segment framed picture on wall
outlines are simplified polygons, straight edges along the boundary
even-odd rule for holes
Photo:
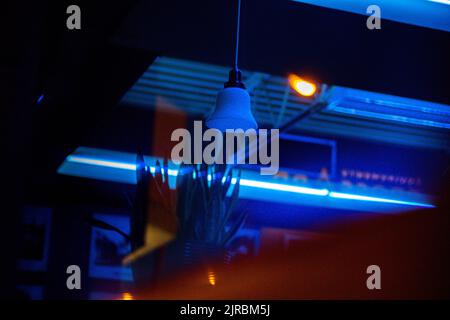
[[[111,279],[125,281],[132,281],[132,272],[131,268],[122,265],[122,260],[131,250],[131,245],[125,237],[119,233],[111,230],[102,229],[94,226],[92,227],[89,263],[89,276],[93,278]],[[105,214],[94,214],[94,218],[107,223],[127,234],[130,232],[130,219],[124,216]]]
[[[42,272],[47,270],[47,265],[48,261],[51,225],[51,218],[52,212],[50,208],[38,207],[25,207],[22,215],[23,229],[22,248],[18,262],[19,267],[21,270]]]
[[[255,256],[259,253],[260,239],[260,230],[254,229],[243,228],[236,233],[228,245],[228,249],[231,255],[232,260],[237,259],[244,256]]]

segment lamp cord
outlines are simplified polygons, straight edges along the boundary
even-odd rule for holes
[[[238,59],[239,43],[240,25],[241,4],[241,0],[238,0],[238,4],[237,19],[237,23],[236,38],[235,57],[235,62],[234,64],[235,70],[238,70]]]

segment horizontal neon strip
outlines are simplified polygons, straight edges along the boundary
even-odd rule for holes
[[[327,196],[329,192],[327,189],[318,189],[303,187],[284,184],[264,182],[260,181],[244,179],[240,179],[240,185],[245,186],[258,188],[272,190],[305,194],[321,196]]]
[[[411,124],[416,125],[426,126],[439,128],[450,129],[450,123],[445,123],[429,120],[420,119],[399,115],[389,114],[385,114],[378,112],[367,111],[359,109],[346,107],[334,106],[330,109],[336,112],[354,115],[371,118],[393,121]]]
[[[443,4],[450,5],[450,0],[429,0],[427,1],[439,3]]]
[[[120,169],[136,171],[136,165],[127,163],[105,160],[94,158],[85,157],[83,156],[70,155],[65,159],[69,162],[84,164],[97,166],[104,167]]]
[[[343,193],[333,192],[329,192],[329,196],[333,198],[346,199],[355,200],[366,201],[375,202],[390,203],[397,204],[414,206],[427,207],[435,207],[434,205],[423,203],[406,201],[398,200],[383,198],[373,197],[360,195]]]
[[[292,185],[259,181],[248,179],[240,179],[240,185],[248,187],[295,193],[320,196],[328,196],[332,198],[385,203],[423,207],[436,207],[433,205],[424,203],[382,198],[353,194],[334,192],[327,189],[318,189]],[[118,169],[136,171],[136,165],[134,164],[107,160],[95,158],[73,155],[71,155],[66,158],[68,162],[90,165]],[[168,175],[173,176],[177,176],[180,171],[173,169],[168,169]],[[231,183],[234,184],[237,182],[237,178],[232,178]],[[156,169],[152,166],[150,170],[153,174]],[[207,181],[211,180],[210,174]]]
[[[86,157],[82,156],[69,155],[66,160],[69,162],[91,165],[110,168],[127,170],[134,171],[136,170],[136,165],[134,164],[127,163],[107,160],[103,160],[99,159]],[[168,169],[168,175],[174,176],[178,176],[178,170]],[[156,168],[151,165],[150,170],[151,173],[155,173]],[[164,173],[164,168],[162,168],[162,173]]]

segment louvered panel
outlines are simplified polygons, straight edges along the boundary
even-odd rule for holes
[[[135,92],[144,93],[155,95],[159,95],[163,97],[172,97],[176,98],[208,103],[213,107],[215,100],[215,96],[210,95],[206,95],[193,92],[186,92],[178,90],[171,90],[166,88],[150,87],[143,87],[139,85],[136,85],[134,91]]]
[[[146,93],[168,97],[175,97],[188,99],[210,103],[213,107],[217,93],[220,88],[213,89],[209,89],[202,87],[194,86],[187,84],[175,83],[167,81],[164,82],[155,80],[142,79],[133,87],[133,92]],[[257,105],[261,108],[272,108],[274,112],[278,113],[283,103],[282,97],[267,96],[258,89],[251,94],[253,102],[257,102]],[[306,110],[307,106],[292,102],[286,101],[285,106],[286,110],[296,112]]]
[[[450,111],[449,106],[430,103],[347,88],[333,87],[332,94],[327,107],[321,111],[303,120],[295,126],[293,130],[308,131],[316,134],[342,136],[428,147],[449,148]],[[123,98],[123,102],[141,107],[154,108],[158,101],[164,101],[164,105],[178,108],[198,118],[203,118],[213,111],[217,92],[221,89],[228,76],[229,67],[219,66],[192,61],[160,57],[148,69]],[[262,126],[279,127],[306,111],[311,105],[311,100],[300,96],[289,87],[286,78],[258,72],[243,70],[244,81],[248,87],[252,102],[252,110],[258,123]]]
[[[377,129],[384,133],[399,133],[408,134],[412,137],[417,136],[427,136],[444,139],[446,137],[448,137],[448,133],[443,130],[432,128],[417,127],[404,125],[393,125],[392,123],[381,121],[377,119],[357,119],[356,122],[354,117],[337,114],[329,113],[325,109],[325,111],[312,115],[310,119],[323,122],[338,123],[345,125],[352,126],[356,129],[365,128]]]
[[[296,127],[297,132],[305,132],[305,131],[317,133],[323,135],[343,136],[348,137],[376,141],[380,141],[405,145],[417,146],[427,148],[436,148],[449,149],[450,147],[448,139],[444,139],[438,136],[422,135],[412,135],[410,131],[400,132],[395,132],[393,127],[388,130],[383,130],[378,127],[374,127],[366,126],[362,124],[354,123],[350,125],[346,124],[341,121],[329,121],[329,119],[323,118],[309,118],[299,124]]]
[[[213,104],[208,104],[201,102],[190,100],[183,99],[179,99],[172,97],[148,94],[149,93],[143,93],[134,92],[128,94],[127,99],[127,103],[133,104],[137,106],[144,107],[148,107],[149,104],[156,105],[157,103],[157,99],[163,100],[165,105],[170,105],[170,108],[177,107],[186,112],[192,115],[196,116],[200,119],[204,117],[211,112],[212,112]],[[260,124],[264,124],[269,126],[273,123],[273,118],[267,110],[262,108],[257,107],[252,109],[257,117]],[[281,120],[286,121],[287,117],[291,117],[294,115],[291,113],[287,113]],[[182,105],[184,107],[178,107]]]

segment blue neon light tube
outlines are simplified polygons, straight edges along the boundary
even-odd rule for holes
[[[336,192],[325,188],[313,188],[302,186],[276,182],[261,181],[261,180],[245,178],[241,178],[240,185],[248,188],[290,193],[296,194],[316,196],[355,201],[360,201],[384,203],[427,208],[434,207],[434,205],[426,203],[387,198],[356,194]],[[134,163],[119,161],[114,161],[109,159],[98,157],[73,154],[67,157],[65,162],[83,165],[93,166],[118,170],[128,171],[131,173],[136,170],[136,166]],[[179,170],[168,168],[168,176],[176,177],[179,173]],[[153,174],[155,170],[155,166],[150,166],[150,170]],[[232,183],[236,183],[236,178],[233,178]]]

